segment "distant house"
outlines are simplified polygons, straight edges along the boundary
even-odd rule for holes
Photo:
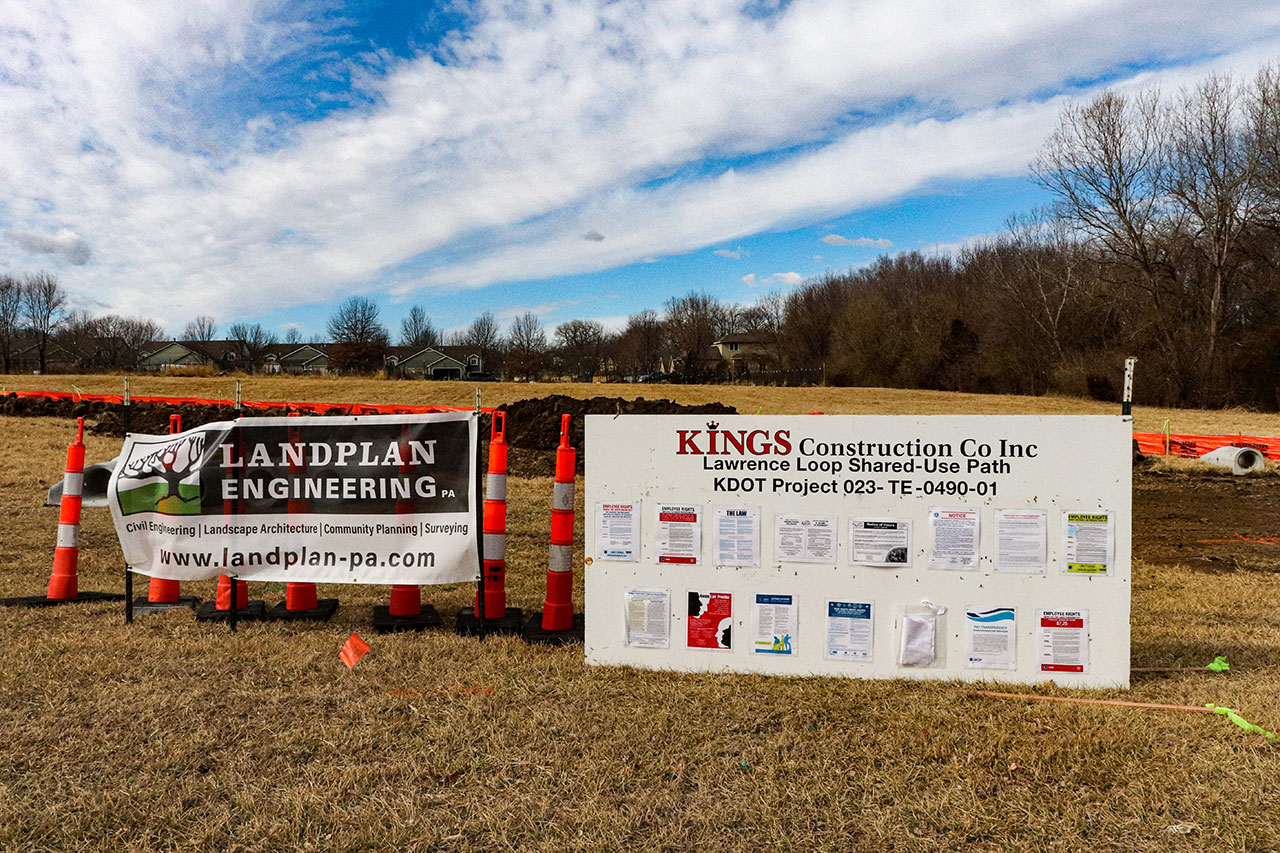
[[[761,331],[754,331],[727,335],[713,343],[720,357],[727,363],[730,376],[748,375],[778,368],[774,349],[776,338],[773,334]]]
[[[294,343],[292,344],[273,344],[266,347],[263,357],[263,372],[269,374],[300,374],[323,375],[329,373],[329,356],[323,344],[310,343],[306,344]]]
[[[76,372],[79,368],[76,355],[50,340],[47,346],[44,372],[49,374]],[[40,373],[39,345],[32,344],[16,350],[11,357],[12,371],[16,373]]]
[[[158,371],[169,369],[199,367],[211,367],[224,371],[228,370],[247,369],[244,344],[238,340],[218,340],[214,341],[177,341],[155,342],[147,347],[148,351],[139,360],[139,370]]]
[[[400,346],[388,347],[386,358],[387,375],[405,378],[449,379],[463,379],[483,372],[483,358],[478,350],[463,346],[447,346],[419,348]]]

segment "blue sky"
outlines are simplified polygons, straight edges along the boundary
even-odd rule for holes
[[[999,230],[1006,216],[1047,202],[1026,171],[1064,105],[1111,88],[1175,90],[1215,70],[1246,76],[1280,57],[1280,6],[1256,0],[1159,4],[1138,0],[1065,0],[1041,4],[987,0],[647,0],[515,2],[250,2],[242,0],[101,4],[0,0],[0,124],[0,272],[47,270],[58,275],[78,308],[149,316],[174,332],[198,313],[319,335],[335,305],[353,293],[374,297],[393,331],[410,305],[421,304],[441,329],[460,328],[486,309],[505,322],[530,309],[548,326],[583,316],[618,328],[628,315],[695,288],[743,304],[816,275],[861,266],[883,252],[946,251]]]

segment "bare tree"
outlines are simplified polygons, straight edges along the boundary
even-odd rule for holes
[[[708,350],[726,325],[726,311],[716,298],[701,292],[691,292],[681,297],[673,297],[666,302],[666,328],[669,342],[674,352],[683,362],[683,374],[688,380],[704,378],[708,370],[707,363]]]
[[[251,324],[241,322],[230,325],[228,332],[231,339],[239,341],[243,349],[243,354],[250,370],[256,370],[260,368],[267,348],[277,342],[276,335],[259,324]]]
[[[586,377],[591,378],[600,370],[606,349],[608,339],[603,325],[595,321],[579,320],[572,320],[558,326],[555,332],[560,357],[567,371],[576,378]]]
[[[104,367],[120,369],[134,369],[149,344],[159,340],[163,335],[163,330],[155,322],[143,318],[106,315],[99,320],[103,344]]]
[[[9,275],[0,275],[0,356],[5,374],[11,372],[13,356],[19,339],[23,309],[23,286],[16,277]]]
[[[424,310],[416,304],[402,320],[401,327],[400,341],[401,345],[419,349],[439,346],[439,333],[433,325]]]
[[[284,337],[284,343],[291,344],[298,344],[303,341],[303,337],[300,328],[296,326],[289,326]]]
[[[182,332],[182,340],[208,342],[216,339],[217,325],[213,317],[208,315],[200,315],[187,323]]]
[[[35,339],[39,361],[39,369],[42,374],[46,371],[48,344],[52,336],[58,329],[63,319],[66,293],[54,276],[44,272],[28,275],[23,286],[24,302],[24,313],[28,328]]]
[[[327,328],[329,336],[333,343],[330,354],[336,370],[343,371],[374,372],[382,367],[389,341],[388,330],[379,320],[380,310],[372,300],[359,296],[352,296],[343,302],[328,321]]]
[[[499,325],[493,313],[486,310],[475,319],[461,336],[461,345],[472,347],[478,350],[486,371],[496,373],[496,368],[501,356],[501,335]]]
[[[109,358],[108,347],[103,345],[103,322],[82,308],[66,313],[55,337],[58,345],[69,354],[77,368],[83,370],[90,370],[106,366],[105,361]]]
[[[646,310],[629,317],[626,328],[614,339],[612,349],[614,362],[622,373],[629,375],[644,375],[660,369],[665,332],[663,322],[654,310]]]
[[[1253,141],[1240,89],[1230,77],[1214,75],[1182,93],[1170,115],[1169,165],[1163,174],[1162,190],[1175,202],[1189,248],[1199,262],[1183,266],[1206,271],[1202,275],[1183,276],[1197,285],[1202,320],[1205,380],[1212,383],[1218,379],[1218,360],[1225,305],[1235,302],[1242,283],[1239,273],[1248,260],[1240,250],[1241,240],[1258,207],[1258,150]]]
[[[546,334],[537,316],[532,312],[525,312],[512,322],[506,345],[506,365],[509,377],[535,380],[541,375],[547,354],[548,346]]]

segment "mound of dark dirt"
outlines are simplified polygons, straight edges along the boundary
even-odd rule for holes
[[[501,408],[507,413],[507,442],[512,447],[511,471],[523,475],[541,475],[559,443],[561,415],[571,414],[570,443],[577,449],[579,471],[585,458],[583,417],[588,414],[736,414],[736,408],[716,403],[688,407],[666,399],[648,400],[643,398],[599,397],[583,400],[561,395],[522,400]],[[7,394],[0,398],[0,414],[31,417],[86,418],[86,427],[91,433],[124,436],[123,406],[99,401],[52,400]],[[133,432],[148,434],[167,434],[171,415],[180,415],[184,429],[215,422],[232,420],[238,415],[234,407],[184,405],[174,406],[139,402],[131,405],[130,428]],[[288,414],[288,410],[282,406],[275,409],[259,409],[247,414],[259,416],[278,416]],[[481,422],[482,435],[488,437],[490,426],[487,415]],[[346,411],[334,409],[324,414],[341,415]]]

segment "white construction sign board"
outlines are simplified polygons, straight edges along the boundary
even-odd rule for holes
[[[671,670],[1017,682],[1052,681],[1065,686],[1129,686],[1131,551],[1131,417],[1107,416],[591,416],[586,417],[586,506],[600,516],[586,522],[586,662]]]

